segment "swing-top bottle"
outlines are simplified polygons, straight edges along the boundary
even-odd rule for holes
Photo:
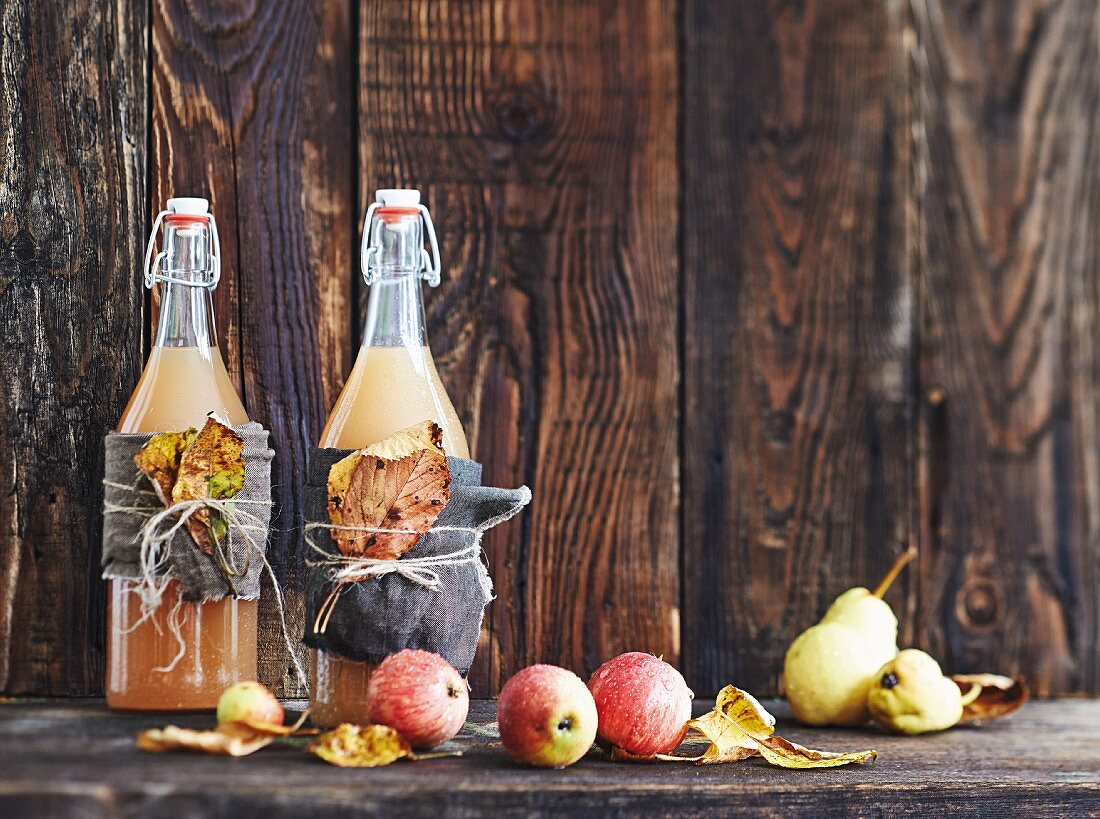
[[[216,339],[212,295],[220,277],[220,253],[216,225],[205,198],[173,198],[154,223],[146,256],[145,286],[151,289],[160,284],[160,310],[153,346],[142,375],[117,425],[120,433],[181,431],[191,427],[201,428],[209,414],[224,424],[236,426],[249,421],[245,409],[229,378]],[[153,615],[141,623],[141,603],[132,581],[113,579],[108,584],[107,702],[113,708],[150,710],[203,709],[215,707],[221,692],[232,683],[256,678],[257,602],[232,598],[198,603],[184,602],[177,613],[182,646],[167,621],[179,598],[178,582],[172,581]],[[159,225],[164,224],[163,249],[154,256]]]

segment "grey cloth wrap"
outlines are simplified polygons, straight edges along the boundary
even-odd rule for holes
[[[153,434],[125,434],[112,432],[105,437],[105,481],[133,488],[128,490],[105,484],[102,565],[104,579],[142,579],[140,561],[141,528],[151,516],[165,508],[153,490],[150,480],[136,468],[134,457]],[[235,505],[242,525],[250,526],[248,536],[261,547],[266,547],[271,511],[270,470],[274,452],[268,446],[269,432],[256,422],[233,427],[245,442],[242,456],[246,466],[243,488],[225,503]],[[184,599],[190,601],[212,601],[232,595],[232,590],[214,557],[199,550],[185,527],[180,527],[169,545],[169,574],[180,581]],[[260,595],[260,576],[264,562],[249,546],[240,529],[231,524],[223,548],[231,564],[244,570],[233,582],[239,598],[256,600]],[[144,513],[112,511],[111,506],[146,509]]]
[[[308,566],[312,558],[319,557],[307,543],[303,550],[307,564],[305,644],[311,647],[338,654],[351,660],[378,663],[391,654],[409,647],[432,651],[446,658],[462,675],[467,675],[475,654],[485,607],[493,600],[492,583],[480,554],[470,562],[433,567],[441,582],[434,591],[394,573],[346,585],[322,634],[312,632],[316,613],[333,589],[330,566]],[[473,461],[448,457],[451,478],[450,497],[434,526],[482,527],[491,521],[502,522],[520,511],[531,499],[526,487],[514,490],[481,486],[481,465]],[[305,521],[329,525],[327,481],[331,465],[356,450],[312,449],[304,500]],[[475,536],[472,532],[427,531],[401,559],[445,555],[471,546]],[[327,529],[315,529],[309,534],[317,547],[330,554],[340,554]]]

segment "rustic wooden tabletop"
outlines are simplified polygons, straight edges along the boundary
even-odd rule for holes
[[[474,702],[469,723],[448,747],[462,750],[464,756],[368,769],[333,768],[289,745],[270,747],[242,760],[189,754],[153,755],[136,750],[133,739],[139,730],[169,722],[164,716],[110,714],[99,700],[8,702],[0,706],[0,817],[192,816],[322,816],[328,818],[357,814],[448,816],[558,814],[581,815],[712,815],[716,809],[762,815],[937,815],[948,812],[980,816],[1100,816],[1100,701],[1032,702],[1010,719],[983,727],[961,727],[942,734],[902,739],[873,731],[809,729],[790,723],[784,703],[766,703],[780,718],[779,732],[795,741],[825,749],[877,748],[881,755],[873,765],[814,771],[781,770],[756,760],[721,766],[611,763],[598,750],[571,768],[559,771],[524,769],[511,764],[496,738],[494,702]],[[207,715],[172,716],[174,723],[203,728],[213,721]]]

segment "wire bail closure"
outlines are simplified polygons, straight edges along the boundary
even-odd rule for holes
[[[146,251],[143,272],[144,285],[148,289],[152,289],[157,281],[192,287],[198,287],[212,290],[216,288],[220,280],[221,265],[220,242],[215,219],[212,213],[200,214],[208,222],[211,238],[211,251],[209,255],[209,266],[203,271],[211,277],[207,280],[181,279],[162,272],[162,265],[167,256],[167,250],[162,250],[153,257],[158,233],[166,216],[173,215],[177,211],[166,209],[159,212],[154,220]]]
[[[423,246],[420,250],[421,267],[417,274],[433,288],[440,284],[441,264],[438,243],[432,219],[428,210],[422,203],[414,206],[420,215],[431,247],[431,256]],[[376,211],[385,204],[378,202],[370,203],[365,215],[361,244],[361,268],[364,281],[368,286],[374,284],[380,269],[372,263],[373,258],[383,249],[377,244],[371,244],[371,235]]]

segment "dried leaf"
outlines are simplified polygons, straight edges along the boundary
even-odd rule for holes
[[[760,753],[771,764],[786,768],[798,769],[835,767],[853,763],[861,764],[875,759],[878,753],[874,750],[868,750],[842,753],[810,749],[776,735],[769,737],[759,740]]]
[[[405,530],[411,533],[362,533],[333,529],[332,536],[342,554],[381,559],[396,559],[416,545],[422,533],[431,528],[449,499],[450,475],[445,453],[441,447],[442,431],[437,424],[427,421],[397,433],[383,441],[351,454],[331,467],[328,478],[329,516],[333,525]]]
[[[362,726],[346,723],[321,735],[311,742],[306,750],[329,763],[342,767],[374,767],[387,765],[401,758],[416,759],[408,742],[394,729],[384,725],[368,725]]]
[[[206,424],[182,454],[177,480],[172,490],[172,499],[174,503],[208,498],[222,500],[233,497],[242,489],[244,481],[243,438],[233,430],[212,418],[208,418]],[[187,521],[187,527],[200,550],[207,554],[213,554],[215,547],[224,538],[229,526],[220,514],[204,508],[192,514]]]
[[[670,754],[657,754],[649,756],[635,754],[616,745],[610,745],[607,749],[610,761],[617,762],[652,762],[656,761],[679,762],[694,762],[701,758],[699,757],[674,755]]]
[[[199,433],[195,428],[190,428],[183,432],[164,432],[152,436],[134,457],[135,464],[150,480],[158,497],[165,506],[171,505],[172,491],[177,479],[182,454]]]
[[[877,755],[874,750],[845,753],[813,750],[774,735],[775,718],[751,695],[732,685],[723,689],[718,695],[715,708],[710,712],[688,723],[689,727],[700,732],[710,740],[711,745],[704,754],[690,760],[700,765],[730,762],[761,755],[771,764],[787,768],[808,768],[831,767],[853,763],[861,763],[874,759]]]
[[[1023,681],[992,674],[975,674],[971,675],[953,675],[951,678],[965,695],[973,691],[975,685],[980,689],[973,700],[965,702],[962,716],[958,723],[997,719],[1008,715],[1019,709],[1029,699],[1029,689]]]
[[[299,732],[308,715],[306,710],[293,725],[262,722],[220,722],[214,730],[194,730],[172,726],[144,731],[137,738],[138,747],[145,751],[162,752],[177,750],[193,750],[211,754],[238,756],[248,755],[270,744],[277,738],[292,735]]]
[[[192,750],[212,754],[227,755],[237,757],[249,755],[271,743],[277,735],[260,731],[238,723],[225,723],[212,730],[194,730],[172,726],[144,731],[136,738],[139,749],[152,752],[164,752],[176,750]]]
[[[716,699],[716,710],[729,720],[736,724],[747,736],[755,737],[770,736],[774,733],[775,719],[750,693],[730,685],[720,691]]]
[[[727,695],[728,687],[719,694],[715,709],[689,722],[688,727],[701,733],[712,743],[701,756],[686,758],[701,765],[733,762],[759,755],[755,742],[729,717],[722,710],[723,698]]]
[[[239,726],[257,732],[275,736],[288,736],[303,733],[301,727],[309,716],[308,710],[301,714],[295,723],[288,725],[277,723],[258,721],[240,721],[228,723],[219,723],[219,729],[224,725]],[[315,733],[315,729],[305,729],[305,732],[311,732]]]

